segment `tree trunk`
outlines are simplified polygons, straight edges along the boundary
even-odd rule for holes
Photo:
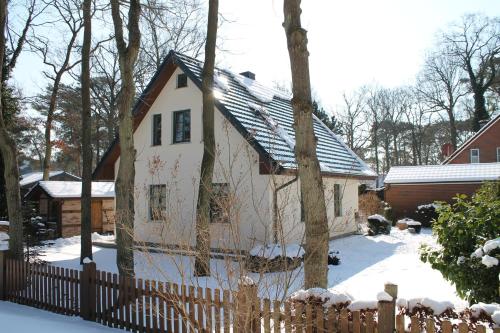
[[[314,287],[327,288],[328,282],[327,274],[328,236],[328,224],[320,165],[316,153],[316,145],[317,139],[314,132],[312,113],[313,109],[312,104],[306,32],[301,26],[300,16],[301,12],[300,5],[300,0],[284,0],[284,24],[291,67],[293,96],[292,103],[294,115],[294,124],[296,141],[295,154],[298,165],[298,169],[305,219],[305,229],[304,288],[309,289]]]
[[[489,119],[489,115],[486,109],[486,102],[483,91],[479,89],[474,89],[473,93],[474,95],[474,109],[473,126],[473,130],[477,132],[481,127],[485,123],[482,123]]]
[[[133,242],[134,224],[134,195],[135,161],[136,152],[134,146],[132,109],[135,96],[134,65],[139,51],[140,41],[139,19],[141,9],[139,0],[131,0],[129,5],[128,26],[128,46],[123,35],[123,24],[120,14],[120,7],[119,0],[111,0],[112,16],[118,53],[122,85],[118,104],[119,122],[120,161],[116,181],[116,220],[117,264],[120,275],[129,276],[134,276],[134,246]]]
[[[454,113],[454,109],[452,108],[448,108],[449,123],[450,129],[450,135],[451,143],[453,147],[453,150],[456,150],[458,145],[457,140],[458,134],[456,126],[455,118]]]
[[[90,81],[90,59],[91,37],[91,0],[83,0],[83,10],[84,32],[82,50],[82,63],[81,84],[82,106],[82,164],[82,183],[81,206],[81,253],[80,257],[81,265],[86,257],[92,260],[92,246],[91,235],[92,231],[91,212],[91,197],[92,175],[92,163],[91,126]]]
[[[213,93],[214,77],[215,54],[217,34],[218,8],[218,0],[209,0],[209,9],[207,31],[207,37],[205,47],[205,58],[202,75],[203,111],[202,119],[203,123],[203,136],[204,148],[200,176],[197,206],[196,235],[196,244],[197,254],[195,262],[195,275],[200,276],[210,276],[210,199],[212,195],[212,187],[213,173],[215,158],[214,113],[214,97]]]
[[[49,106],[47,113],[47,117],[45,127],[45,154],[43,162],[43,180],[45,181],[49,180],[49,178],[52,150],[51,135],[53,119],[53,115],[56,107],[56,103],[59,86],[62,74],[60,71],[56,76],[52,90]]]
[[[17,152],[14,140],[7,130],[4,120],[2,100],[0,98],[0,150],[3,158],[4,166],[5,192],[10,225],[9,226],[9,247],[11,256],[16,259],[23,260],[23,222],[21,202],[19,182],[19,173],[17,159]],[[5,31],[7,16],[7,0],[0,0],[0,28]],[[5,47],[5,33],[0,34],[0,59],[4,59]],[[3,72],[3,60],[0,66],[0,72]]]

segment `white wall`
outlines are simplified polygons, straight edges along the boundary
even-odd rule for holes
[[[359,181],[354,179],[336,178],[324,177],[323,182],[325,189],[325,200],[327,211],[329,230],[329,236],[334,237],[343,234],[353,232],[357,230],[354,214],[358,211],[358,189]],[[279,212],[283,226],[283,233],[287,242],[302,243],[305,241],[304,236],[305,229],[304,224],[301,220],[300,203],[300,181],[297,181],[278,192]],[[342,201],[342,216],[335,218],[334,209],[334,184],[339,184],[341,189]],[[277,186],[285,183],[293,179],[291,176],[275,176]]]
[[[195,246],[195,217],[199,175],[203,149],[202,136],[202,93],[189,79],[187,88],[176,89],[176,75],[182,71],[177,69],[156,100],[134,134],[135,145],[137,150],[135,188],[135,237],[138,241]],[[218,154],[214,174],[214,182],[229,183],[234,194],[231,211],[231,223],[211,224],[212,247],[250,249],[256,241],[262,242],[269,238],[272,205],[269,176],[259,175],[258,155],[240,134],[231,126],[220,112],[216,109],[215,120],[215,134]],[[149,184],[167,184],[167,209],[165,221],[150,221],[148,215],[149,195]],[[173,133],[173,111],[191,109],[191,143],[172,144]],[[151,134],[153,114],[162,113],[162,146],[152,146]],[[114,166],[116,175],[119,163],[119,159]]]
[[[134,134],[135,146],[137,150],[135,188],[135,241],[140,242],[148,242],[189,246],[195,246],[195,217],[199,175],[203,149],[202,136],[202,93],[188,78],[188,87],[176,89],[176,77],[181,71],[177,69],[156,100]],[[272,176],[259,174],[259,158],[256,152],[217,109],[215,116],[215,130],[217,153],[214,175],[214,182],[229,183],[233,194],[233,200],[231,206],[231,223],[221,223],[211,224],[211,246],[215,248],[250,249],[257,242],[273,242],[273,181],[277,186],[294,178],[290,176]],[[324,178],[326,203],[328,212],[331,237],[356,230],[354,214],[358,209],[358,187],[359,181],[336,178]],[[299,183],[296,182],[279,192],[278,203],[286,242],[303,243],[304,224],[300,219]],[[149,188],[150,184],[167,184],[167,205],[166,218],[162,221],[150,221],[148,216],[149,198]],[[191,142],[173,144],[173,111],[191,109]],[[162,114],[162,146],[152,146],[152,118],[154,114]],[[334,218],[333,187],[335,183],[340,184],[343,190],[342,205],[343,216]],[[115,164],[115,176],[118,172],[119,158]]]

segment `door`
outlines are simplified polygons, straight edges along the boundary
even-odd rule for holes
[[[93,232],[102,232],[103,221],[102,216],[102,201],[92,201],[91,208],[92,233]]]

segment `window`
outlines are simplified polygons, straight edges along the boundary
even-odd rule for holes
[[[500,147],[497,147],[496,150],[497,160],[496,158],[497,162],[500,162]]]
[[[230,201],[229,184],[225,183],[213,183],[212,186],[212,195],[210,201],[210,217],[211,223],[230,223],[230,218],[229,214],[230,210]]]
[[[480,153],[479,149],[471,149],[470,152],[470,162],[473,163],[480,163]]]
[[[154,114],[152,120],[152,145],[154,146],[161,145],[161,114]]]
[[[183,73],[177,75],[177,88],[180,88],[187,87],[187,75]]]
[[[178,111],[174,112],[174,120],[173,118],[174,126],[173,135],[174,135],[173,139],[173,143],[190,142],[190,110],[185,110],[183,111]]]
[[[161,184],[159,185],[150,185],[149,202],[149,214],[150,220],[155,221],[162,219],[166,210],[166,184]]]
[[[334,184],[334,213],[335,217],[339,217],[342,216],[342,197],[341,188],[339,184]]]

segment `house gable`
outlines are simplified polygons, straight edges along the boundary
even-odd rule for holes
[[[483,128],[470,138],[445,160],[442,164],[466,164],[471,163],[471,149],[479,149],[479,163],[486,163],[499,162],[498,157],[497,149],[500,150],[500,114],[499,114],[487,123]]]
[[[294,139],[293,116],[291,101],[278,94],[263,103],[245,85],[241,76],[224,70],[216,69],[216,75],[222,75],[227,81],[228,90],[221,89],[216,82],[217,97],[215,101],[215,106],[222,114],[258,153],[262,171],[267,173],[271,170],[276,173],[295,173],[297,168],[293,147],[283,137],[280,133],[261,117],[252,105],[263,107],[271,113],[280,127],[281,132]],[[377,175],[334,134],[318,119],[314,117],[314,128],[318,140],[317,153],[324,176],[347,176],[357,178],[373,178]],[[134,111],[134,132],[178,66],[201,92],[201,79],[202,63],[198,60],[175,53],[171,51],[135,106]],[[119,156],[119,145],[117,139],[106,153],[94,172],[94,179],[114,179],[114,173],[113,165]],[[255,80],[251,82],[261,90],[265,87],[259,85]]]

